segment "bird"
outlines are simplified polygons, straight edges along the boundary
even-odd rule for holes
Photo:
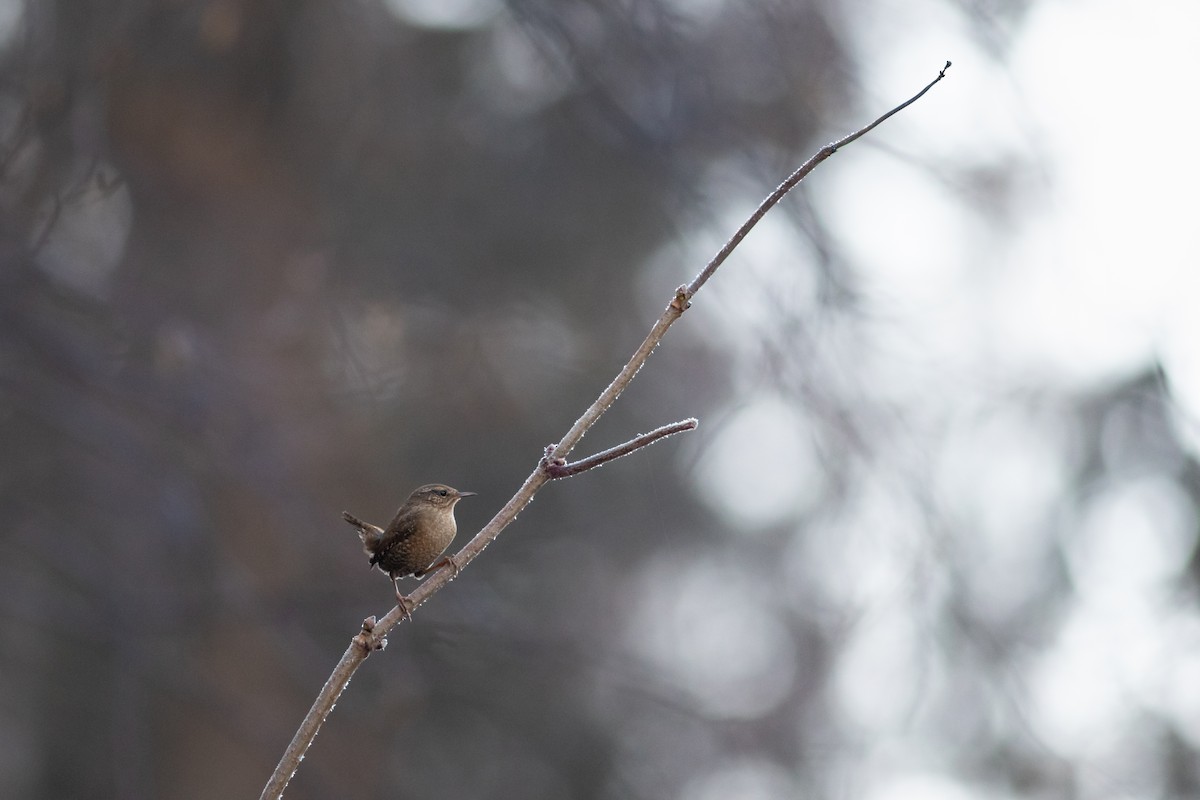
[[[364,551],[370,557],[369,564],[387,574],[392,582],[397,600],[406,617],[410,616],[406,596],[401,593],[398,582],[400,578],[412,575],[418,579],[446,565],[451,566],[457,575],[458,565],[452,558],[442,555],[457,535],[454,507],[463,497],[476,496],[476,492],[460,491],[443,484],[434,483],[417,487],[399,509],[386,529],[364,522],[348,512],[343,512],[343,519],[357,529]]]

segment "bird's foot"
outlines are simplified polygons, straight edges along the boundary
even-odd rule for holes
[[[450,566],[453,572],[452,577],[457,577],[460,573],[461,569],[456,559],[452,556],[444,556],[426,568],[413,573],[414,577],[419,579],[446,566]]]
[[[409,605],[411,601],[408,597],[402,594],[399,588],[398,579],[393,576],[392,580],[396,599],[402,614],[402,618],[408,621],[412,621],[412,610]],[[415,608],[415,603],[412,607]]]
[[[412,609],[416,607],[407,596],[400,594],[397,590],[396,599],[402,615],[403,620],[412,621]]]

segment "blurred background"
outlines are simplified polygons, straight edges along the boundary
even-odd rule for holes
[[[361,620],[394,605],[386,577],[371,571],[342,509],[383,524],[415,485],[439,480],[480,494],[459,505],[460,545],[494,514],[629,355],[680,283],[692,277],[763,196],[814,151],[916,92],[951,58],[950,75],[919,103],[825,164],[763,222],[699,296],[631,388],[575,452],[582,456],[692,414],[702,426],[595,472],[547,486],[510,529],[359,671],[288,790],[288,798],[923,798],[1174,798],[1200,795],[1200,616],[1197,612],[1200,376],[1194,188],[1200,177],[1195,4],[1046,0],[566,0],[0,0],[0,795],[9,798],[254,798]]]

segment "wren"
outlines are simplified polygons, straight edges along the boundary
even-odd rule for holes
[[[399,509],[386,530],[362,521],[345,511],[342,517],[357,529],[365,551],[370,557],[370,564],[388,575],[392,581],[397,600],[406,617],[410,614],[406,596],[401,594],[397,580],[410,575],[419,578],[445,565],[450,565],[457,574],[458,566],[451,558],[442,555],[456,536],[457,528],[453,509],[459,500],[477,493],[459,491],[443,484],[429,484],[417,488]]]

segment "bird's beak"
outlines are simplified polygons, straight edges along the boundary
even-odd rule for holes
[[[460,491],[458,493],[460,498],[470,496],[477,496],[477,493],[468,491]]]

